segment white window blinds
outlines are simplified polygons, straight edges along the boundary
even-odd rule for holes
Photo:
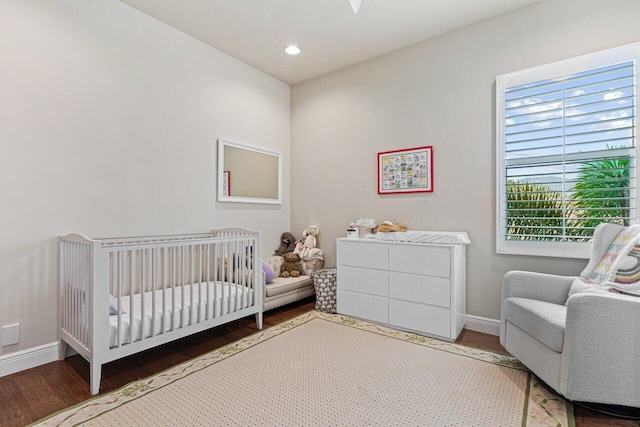
[[[499,95],[500,161],[498,168],[500,186],[499,225],[499,242],[553,242],[576,243],[587,242],[592,238],[594,228],[601,222],[612,222],[624,225],[635,223],[636,213],[635,169],[636,74],[634,60],[628,60],[553,77],[510,85],[507,81]],[[538,68],[535,75],[541,74]]]

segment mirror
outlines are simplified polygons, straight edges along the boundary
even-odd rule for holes
[[[281,172],[282,168],[282,154],[225,140],[219,138],[218,143],[218,201],[227,202],[281,204],[282,184]]]

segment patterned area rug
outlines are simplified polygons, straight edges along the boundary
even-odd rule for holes
[[[408,425],[573,426],[572,406],[549,392],[514,358],[398,331],[339,315],[325,314],[314,311],[246,338],[146,379],[134,382],[114,392],[92,399],[40,421],[39,426],[81,425],[94,426],[153,425],[270,425],[386,425]]]

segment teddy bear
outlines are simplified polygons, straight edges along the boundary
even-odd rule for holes
[[[286,278],[289,277],[298,277],[303,273],[303,269],[300,256],[294,252],[290,252],[283,255],[284,261],[280,269],[280,277]]]
[[[274,251],[274,255],[283,256],[285,253],[293,251],[295,247],[296,241],[295,237],[289,232],[283,232],[280,238],[281,243],[279,247]]]

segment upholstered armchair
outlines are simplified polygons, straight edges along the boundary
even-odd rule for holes
[[[572,284],[577,277],[566,277],[522,271],[513,271],[506,274],[503,281],[501,315],[500,341],[507,351],[517,358],[548,385],[571,401],[598,403],[640,407],[640,298],[608,292],[580,292],[569,296]],[[595,229],[591,260],[579,276],[583,279],[589,279],[605,253],[623,227],[611,224],[602,224]]]

